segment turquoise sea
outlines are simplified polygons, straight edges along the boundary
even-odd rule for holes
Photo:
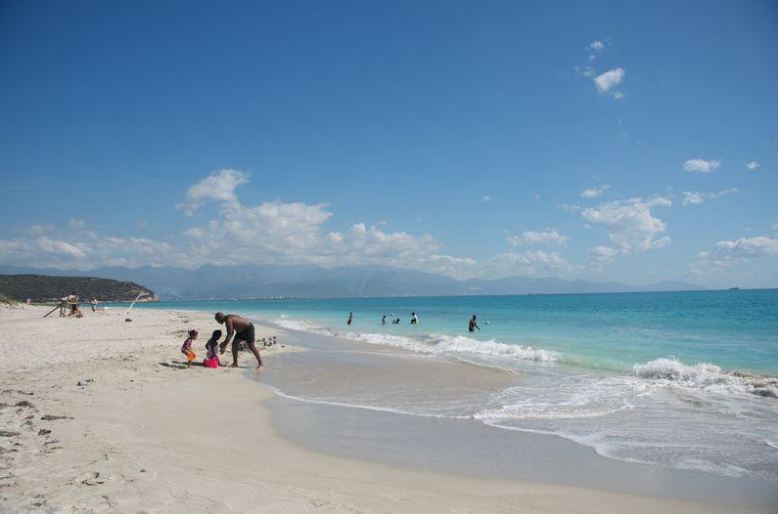
[[[422,391],[402,395],[402,405],[390,388],[370,393],[368,405],[364,391],[316,391],[316,395],[285,391],[302,400],[385,409],[408,415],[466,417],[498,429],[548,433],[576,441],[607,457],[733,476],[749,476],[778,482],[778,290],[719,291],[564,295],[256,300],[146,303],[138,308],[185,309],[239,313],[289,330],[345,339],[365,345],[400,347],[425,358],[453,359],[480,366],[504,368],[517,377],[505,390],[475,395],[472,400],[445,397],[437,403]],[[466,325],[474,313],[482,330],[469,334]],[[410,325],[411,312],[417,313],[419,324]],[[354,323],[345,324],[351,311]],[[399,317],[399,326],[390,322]]]

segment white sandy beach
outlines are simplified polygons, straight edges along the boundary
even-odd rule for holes
[[[124,322],[124,310],[86,312],[83,319],[42,318],[45,307],[0,308],[1,341],[0,420],[0,512],[113,512],[130,513],[173,512],[393,512],[638,513],[733,512],[733,508],[537,483],[473,478],[396,469],[389,466],[317,454],[291,444],[271,428],[268,411],[261,403],[272,394],[259,382],[245,378],[246,370],[193,368],[183,370],[179,348],[187,329],[198,328],[201,336],[194,346],[199,355],[210,331],[218,327],[208,313],[133,310],[131,323]],[[263,353],[266,366],[273,367],[275,353],[295,349],[288,346]],[[241,354],[242,367],[254,367],[253,355]],[[258,325],[258,339],[272,334]]]

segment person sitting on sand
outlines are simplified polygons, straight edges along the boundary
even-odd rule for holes
[[[187,368],[191,368],[191,363],[195,360],[196,356],[195,352],[192,349],[192,343],[196,340],[198,335],[198,331],[193,329],[188,332],[188,338],[184,342],[181,348],[181,352],[187,356]]]
[[[65,300],[70,307],[70,312],[68,315],[68,317],[74,316],[78,318],[84,317],[82,313],[79,306],[80,300],[78,296],[74,290],[71,295],[67,296]]]
[[[212,368],[218,368],[221,363],[218,356],[219,354],[219,348],[218,341],[222,335],[222,330],[214,330],[211,337],[205,345],[206,351],[206,358],[203,363],[205,367]]]
[[[215,315],[216,321],[220,324],[225,324],[227,331],[225,339],[220,345],[220,353],[224,353],[232,338],[232,348],[233,362],[232,367],[238,367],[238,360],[239,342],[244,341],[257,359],[257,369],[262,366],[262,360],[258,351],[255,345],[255,336],[254,325],[243,317],[233,314],[226,315],[218,311]]]
[[[75,291],[70,294],[60,299],[59,309],[59,313],[60,317],[64,317],[69,316],[76,314],[78,303],[78,297]],[[70,314],[66,313],[69,309]]]

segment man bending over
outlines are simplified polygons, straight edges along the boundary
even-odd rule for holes
[[[225,324],[226,328],[226,336],[224,341],[219,345],[221,354],[225,353],[226,348],[232,338],[232,350],[233,362],[232,367],[238,367],[238,358],[239,342],[244,341],[257,359],[257,369],[262,366],[262,361],[258,350],[255,345],[255,339],[254,326],[252,323],[241,316],[233,314],[226,315],[218,311],[215,315],[215,320],[220,324]]]

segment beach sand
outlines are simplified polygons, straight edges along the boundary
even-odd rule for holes
[[[273,395],[265,385],[244,375],[256,373],[252,355],[241,353],[242,370],[195,367],[185,369],[179,349],[188,329],[197,328],[202,336],[193,346],[200,355],[210,330],[217,328],[210,314],[140,309],[132,311],[132,322],[124,322],[125,310],[117,309],[86,313],[83,319],[42,318],[45,307],[0,308],[2,332],[0,370],[0,512],[210,512],[406,512],[619,513],[752,512],[745,509],[525,481],[478,478],[402,468],[317,453],[295,445],[273,431],[265,401]],[[296,350],[288,345],[262,353],[267,367],[272,368],[277,353]],[[257,326],[257,338],[273,335],[266,327]]]

